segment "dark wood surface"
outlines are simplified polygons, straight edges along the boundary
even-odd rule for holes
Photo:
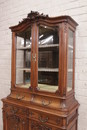
[[[10,28],[12,32],[12,66],[11,73],[12,71],[11,78],[11,93],[7,97],[2,99],[3,105],[3,130],[77,130],[78,122],[78,110],[79,104],[77,100],[75,99],[74,90],[74,84],[75,64],[75,32],[77,24],[70,16],[63,16],[51,18],[46,15],[40,14],[37,12],[33,12],[29,13],[27,18],[26,18],[21,22],[17,25]],[[58,89],[55,93],[53,92],[39,91],[37,87],[38,85],[38,38],[39,26],[43,25],[51,27],[56,27],[59,31],[59,78]],[[17,38],[16,34],[21,32],[28,28],[29,27],[31,27],[32,42],[31,51],[31,80],[30,84],[31,84],[29,88],[23,88],[19,87],[16,83],[16,38]],[[67,89],[67,68],[68,40],[68,29],[70,28],[73,30],[74,34],[74,44],[73,65],[73,81],[72,86],[73,86],[72,90],[68,92]],[[33,57],[36,60],[32,60],[32,55]]]

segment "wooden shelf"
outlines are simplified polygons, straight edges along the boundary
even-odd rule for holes
[[[59,69],[57,68],[38,68],[38,71],[41,72],[59,72]]]
[[[51,44],[49,45],[39,45],[39,49],[50,48],[55,48],[59,47],[59,44]],[[31,50],[31,47],[18,47],[17,50]]]
[[[17,70],[22,71],[31,72],[31,69],[29,68],[19,68],[18,66]]]
[[[59,47],[59,44],[51,44],[49,45],[39,45],[39,49],[42,48],[50,48]]]
[[[41,72],[59,72],[59,68],[38,68],[38,71]],[[31,72],[31,69],[27,68],[19,68],[18,66],[17,70],[29,72]],[[68,72],[73,72],[73,70],[72,69],[68,69]]]
[[[38,71],[41,72],[59,72],[59,69],[57,68],[38,68]],[[17,68],[17,70],[22,71],[31,72],[31,69],[27,68]]]
[[[20,47],[18,48],[16,49],[18,50],[31,50],[31,47]]]

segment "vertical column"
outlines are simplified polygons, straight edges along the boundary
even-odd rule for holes
[[[12,60],[11,67],[11,86],[14,87],[15,87],[16,79],[16,39],[15,32],[12,32],[12,57],[11,62]]]
[[[35,22],[32,26],[32,42],[31,55],[31,86],[32,88],[36,88],[38,85],[38,27],[36,23]]]
[[[66,86],[67,78],[67,50],[68,36],[68,23],[66,22],[64,23],[63,34],[63,39],[64,37],[63,46],[63,88],[62,93],[65,97],[67,89],[66,87],[68,86]]]
[[[27,66],[25,64],[26,60],[26,51],[24,51],[24,68]],[[23,82],[25,85],[25,78],[26,74],[25,76],[25,71],[24,69],[23,75]],[[26,47],[26,34],[25,32],[24,43],[24,47]]]
[[[62,23],[60,26],[60,31],[59,38],[60,36],[59,43],[59,88],[60,92],[58,92],[62,95],[61,96],[66,94],[66,75],[67,61],[66,63],[67,55],[67,36],[68,38],[67,31],[67,23]]]
[[[75,85],[75,29],[74,32],[74,37],[73,50],[73,82],[72,87],[73,85],[73,91],[75,91],[74,87]]]

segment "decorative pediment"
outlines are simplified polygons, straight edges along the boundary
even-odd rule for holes
[[[44,15],[42,12],[40,15],[40,13],[36,11],[35,13],[35,11],[31,11],[27,16],[28,19],[33,19],[41,17],[42,18],[47,18],[48,16],[49,15]]]
[[[36,11],[32,11],[27,15],[26,19],[25,17],[22,21],[19,21],[19,24],[15,26],[11,26],[10,29],[15,32],[24,30],[26,28],[31,25],[35,22],[43,24],[45,23],[46,24],[49,26],[53,26],[51,25],[55,26],[53,25],[57,26],[58,24],[58,23],[62,22],[66,22],[70,23],[73,27],[76,27],[78,25],[70,16],[66,16],[52,17],[47,16],[49,15],[44,15],[42,12],[40,15],[40,13]]]
[[[20,22],[19,23],[19,24],[27,20],[31,20],[29,21],[34,20],[36,19],[37,20],[40,18],[44,19],[49,17],[47,16],[49,15],[45,15],[42,13],[40,14],[39,12],[35,11],[31,11],[27,16],[27,18],[25,18]]]
[[[36,11],[32,11],[26,16],[28,17],[21,20],[23,21],[19,21],[19,24],[15,26],[11,26],[10,29],[13,31],[17,31],[22,29],[20,28],[25,28],[25,25],[27,28],[27,23],[29,26],[29,22],[31,24],[36,21],[39,21],[40,19],[44,20],[49,18],[48,15],[44,15],[42,12],[40,15],[40,13]]]

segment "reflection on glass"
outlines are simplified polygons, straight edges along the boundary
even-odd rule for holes
[[[30,78],[31,68],[30,70],[31,64],[31,28],[27,29],[26,31],[21,33],[17,33],[17,47],[16,51],[17,49],[16,54],[16,83],[19,87],[28,88],[29,88],[30,84]]]
[[[68,91],[72,90],[72,86],[73,76],[73,39],[74,35],[73,31],[69,29],[69,33],[68,44],[68,58],[67,62],[68,60],[67,66],[68,64],[67,69],[68,72],[67,73],[67,91]]]
[[[31,28],[29,28],[25,31],[20,33],[17,33],[17,49],[26,49],[29,48],[27,49],[31,48],[31,39],[32,41],[31,34]]]
[[[39,90],[54,92],[58,89],[58,75],[59,59],[58,61],[59,57],[59,38],[58,29],[54,28],[56,29],[46,27],[44,26],[40,26],[39,31],[39,46],[38,51],[39,49],[38,54],[38,86]]]

